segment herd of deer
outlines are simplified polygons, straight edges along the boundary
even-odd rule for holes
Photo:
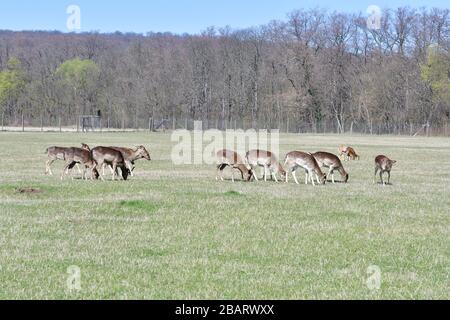
[[[61,175],[61,181],[67,173],[77,165],[79,173],[82,173],[82,179],[88,179],[86,175],[86,169],[91,169],[91,180],[100,178],[104,181],[105,169],[106,165],[110,167],[112,174],[112,178],[114,181],[117,174],[117,169],[120,168],[122,179],[127,180],[129,175],[133,176],[134,166],[134,162],[139,159],[151,160],[150,154],[144,146],[139,146],[133,149],[121,147],[105,147],[99,146],[92,149],[86,144],[83,143],[81,148],[71,147],[57,147],[55,146],[47,148],[46,152],[48,156],[45,173],[52,175],[51,164],[57,160],[61,160],[65,161],[65,165]],[[78,167],[81,165],[83,170]],[[102,169],[100,172],[98,168]]]
[[[289,152],[285,157],[284,163],[285,169],[278,161],[275,155],[270,151],[258,150],[250,150],[243,159],[238,153],[228,150],[221,150],[216,153],[217,161],[217,171],[216,180],[224,180],[223,171],[227,166],[232,168],[232,179],[234,183],[234,168],[240,171],[242,179],[247,181],[258,180],[255,170],[256,166],[262,167],[262,179],[267,182],[268,174],[278,183],[277,173],[287,183],[290,173],[296,184],[299,184],[295,172],[299,167],[305,170],[305,185],[310,181],[314,186],[316,180],[318,184],[324,184],[331,177],[331,181],[335,184],[334,172],[338,171],[344,184],[348,181],[349,175],[344,168],[341,159],[352,160],[360,159],[352,147],[339,146],[339,157],[329,152],[321,152],[311,153],[296,151]],[[83,178],[87,180],[86,170],[91,169],[91,180],[101,178],[104,182],[105,166],[109,167],[114,181],[119,169],[124,180],[133,175],[135,161],[141,159],[151,160],[150,154],[143,145],[135,148],[113,147],[107,147],[99,146],[92,149],[87,145],[83,143],[80,148],[72,147],[49,147],[46,151],[48,156],[45,173],[52,175],[51,165],[57,160],[65,160],[65,165],[61,175],[62,180],[76,165]],[[397,162],[381,155],[375,158],[375,172],[374,183],[377,173],[379,172],[382,185],[386,184],[382,177],[384,173],[388,173],[388,185],[390,181],[390,172],[393,165]],[[323,173],[322,168],[329,168],[328,173]],[[81,164],[83,170],[79,169]]]
[[[289,178],[289,173],[293,176],[295,183],[299,184],[295,172],[299,168],[305,169],[305,184],[311,181],[314,186],[316,180],[318,184],[324,184],[331,177],[332,183],[335,183],[334,175],[334,171],[338,171],[344,183],[348,181],[349,175],[344,168],[340,159],[355,160],[360,158],[352,147],[339,146],[339,157],[329,152],[321,152],[311,153],[296,151],[289,152],[285,157],[284,163],[285,169],[278,161],[275,155],[271,151],[257,150],[252,150],[246,153],[245,158],[233,151],[227,150],[221,150],[217,152],[217,171],[216,180],[224,180],[223,175],[223,170],[227,167],[232,167],[232,180],[234,183],[234,169],[239,170],[243,180],[250,181],[254,179],[258,182],[258,178],[255,172],[256,167],[262,167],[263,180],[267,182],[268,174],[278,183],[277,174],[287,183]],[[385,156],[381,155],[376,157],[375,162],[375,171],[374,184],[377,173],[379,172],[382,185],[386,185],[383,176],[384,172],[388,174],[388,185],[390,182],[390,172],[396,161],[392,160]],[[328,174],[322,172],[322,168],[329,168]]]

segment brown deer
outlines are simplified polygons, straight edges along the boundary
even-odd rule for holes
[[[72,148],[68,147],[61,147],[53,146],[48,148],[47,148],[45,152],[48,156],[48,160],[46,162],[46,167],[45,174],[53,175],[53,173],[51,169],[51,165],[56,161],[58,160],[62,160],[62,161],[66,160],[66,153]],[[79,166],[77,166],[77,168],[80,174],[82,173],[82,172]]]
[[[348,147],[347,150],[347,160],[351,159],[352,160],[360,160],[360,156],[356,153],[355,149],[351,147]]]
[[[391,174],[390,174],[392,167],[397,161],[389,159],[389,158],[383,155],[380,155],[375,158],[375,166],[374,183],[376,183],[376,176],[379,170],[380,172],[380,177],[381,183],[382,183],[384,187],[386,184],[384,180],[383,179],[383,173],[386,172],[388,173],[388,182],[387,184],[390,184],[390,178]]]
[[[130,176],[134,176],[133,172],[135,167],[134,166],[135,161],[141,159],[145,159],[151,162],[151,158],[149,153],[145,147],[141,145],[142,146],[139,146],[134,149],[129,148],[121,147],[110,146],[109,148],[116,150],[121,152],[124,158],[125,162],[126,165],[130,172]],[[102,167],[103,176],[104,174],[104,167]],[[110,169],[112,170],[111,166]]]
[[[102,168],[104,164],[110,165],[113,171],[113,175],[112,180],[114,180],[117,172],[117,168],[121,169],[122,176],[124,180],[127,180],[128,176],[130,172],[125,163],[124,157],[120,151],[107,147],[103,147],[99,146],[91,150],[92,159]],[[102,174],[100,174],[100,178],[104,181],[104,178]]]
[[[92,159],[91,152],[85,149],[79,148],[68,148],[65,154],[66,165],[64,167],[61,176],[61,180],[63,180],[65,175],[67,175],[70,169],[72,169],[76,164],[80,164],[83,166],[82,179],[87,179],[86,173],[86,169],[91,169],[91,180],[98,179],[99,174],[96,168],[97,162]]]
[[[315,174],[317,180],[319,184],[325,184],[326,180],[326,175],[322,172],[320,167],[315,158],[309,153],[302,152],[298,151],[294,151],[287,154],[285,158],[285,166],[287,166],[286,183],[288,183],[288,173],[291,172],[293,177],[296,184],[299,184],[295,172],[299,167],[303,168],[305,171],[305,184],[307,185],[309,179],[312,183],[314,187],[315,185],[313,174]]]
[[[276,174],[280,173],[281,179],[284,179],[286,175],[286,171],[284,169],[278,161],[276,156],[272,152],[268,151],[260,150],[252,150],[246,153],[246,160],[249,165],[251,169],[252,174],[256,181],[258,181],[254,168],[258,166],[263,167],[264,173],[264,181],[267,181],[267,173],[269,172],[275,181],[278,182]]]
[[[328,180],[331,174],[332,181],[333,185],[335,183],[334,176],[334,171],[337,170],[340,174],[343,180],[343,182],[347,183],[349,178],[348,174],[345,170],[339,157],[331,153],[325,152],[317,152],[313,154],[312,154],[315,159],[316,160],[320,167],[324,167],[329,168],[329,171],[326,178]]]
[[[217,164],[217,169],[216,180],[219,180],[219,171],[220,173],[220,180],[224,181],[223,175],[223,171],[227,166],[231,166],[232,176],[232,182],[235,182],[234,177],[234,168],[240,171],[242,179],[246,181],[250,180],[252,176],[252,172],[248,165],[244,163],[243,159],[236,152],[228,150],[223,149],[216,152]]]

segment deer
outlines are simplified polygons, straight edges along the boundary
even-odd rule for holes
[[[91,152],[85,149],[81,148],[69,148],[66,150],[65,157],[66,163],[63,169],[61,176],[61,180],[63,180],[65,175],[67,175],[70,169],[72,169],[76,164],[80,164],[83,166],[82,179],[88,180],[86,174],[86,170],[87,168],[91,170],[91,180],[98,179],[99,174],[96,168],[97,162],[94,160],[92,158]]]
[[[345,170],[339,157],[331,153],[325,152],[317,152],[312,154],[318,164],[321,168],[324,167],[329,168],[329,171],[326,177],[327,181],[331,175],[333,185],[335,183],[334,176],[334,171],[337,170],[340,174],[342,178],[344,183],[348,183],[349,175]]]
[[[347,150],[347,155],[348,159],[355,160],[360,160],[360,156],[356,153],[355,149],[351,147],[348,147]]]
[[[127,168],[123,154],[119,151],[108,147],[99,146],[91,150],[92,159],[95,161],[100,168],[102,168],[104,164],[110,165],[112,167],[113,175],[112,179],[114,182],[118,166],[121,170],[123,180],[127,180],[129,173],[130,175],[130,170]],[[104,177],[101,173],[100,176],[101,180],[104,181]]]
[[[342,159],[346,159],[346,161],[353,160],[359,160],[360,158],[360,157],[356,152],[354,148],[352,147],[341,145],[338,149],[339,153],[339,157]]]
[[[53,173],[51,169],[51,166],[55,161],[60,160],[65,161],[66,159],[66,153],[70,151],[71,147],[63,147],[53,146],[46,149],[45,151],[46,155],[47,153],[48,159],[46,162],[46,167],[45,174],[48,175],[53,175]],[[79,166],[77,165],[78,172],[81,174],[82,172]]]
[[[292,175],[296,184],[299,184],[295,172],[299,167],[303,168],[305,171],[305,185],[307,185],[309,179],[312,183],[314,187],[315,185],[313,174],[315,174],[317,180],[319,184],[325,184],[326,180],[326,175],[322,171],[318,163],[312,154],[304,152],[298,151],[294,151],[287,154],[285,158],[285,166],[287,166],[286,183],[288,183],[288,176],[290,171]]]
[[[133,172],[135,167],[134,166],[135,161],[141,159],[145,159],[151,162],[151,158],[149,153],[145,147],[141,145],[142,146],[138,146],[134,149],[122,147],[117,147],[113,146],[107,147],[121,152],[124,158],[125,162],[126,165],[129,170],[132,177],[134,176]],[[103,165],[102,170],[103,175],[105,174],[104,171],[104,167]],[[112,171],[112,167],[110,166],[111,171]]]
[[[390,184],[390,178],[391,174],[390,173],[393,165],[398,162],[396,160],[392,160],[387,157],[383,155],[380,155],[375,158],[375,166],[374,183],[376,183],[376,176],[379,170],[380,172],[380,177],[381,183],[382,183],[384,187],[386,184],[384,180],[383,179],[383,173],[387,172],[388,174],[388,182],[387,184]]]
[[[256,181],[259,181],[254,170],[255,166],[259,166],[263,167],[264,173],[264,181],[267,181],[267,173],[269,172],[275,181],[279,182],[276,175],[278,172],[283,180],[287,173],[278,161],[276,156],[272,152],[268,151],[260,150],[251,150],[246,153],[246,160],[249,165],[251,169],[252,174]]]
[[[241,174],[242,180],[246,181],[250,180],[252,176],[252,172],[250,167],[244,162],[240,155],[233,151],[224,149],[217,151],[216,155],[217,161],[217,167],[216,180],[219,181],[219,172],[221,181],[224,181],[223,175],[223,171],[227,166],[231,167],[232,177],[232,182],[235,183],[234,174],[235,169],[239,170]]]

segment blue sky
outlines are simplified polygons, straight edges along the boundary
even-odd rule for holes
[[[228,25],[234,28],[243,28],[264,24],[274,19],[285,19],[287,13],[295,9],[316,7],[345,12],[366,12],[368,5],[376,5],[382,8],[394,8],[400,6],[450,8],[450,1],[446,0],[330,0],[187,0],[130,0],[124,1],[102,0],[75,0],[71,1],[61,0],[0,0],[0,29],[19,30],[56,30],[67,32],[66,22],[69,15],[65,11],[70,4],[79,5],[81,12],[81,31],[115,32],[113,31],[145,33],[149,31],[160,32],[168,31],[175,33],[198,33],[210,26],[222,27]]]

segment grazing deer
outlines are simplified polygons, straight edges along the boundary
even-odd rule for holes
[[[320,167],[324,167],[329,168],[329,171],[326,178],[328,180],[331,174],[332,181],[333,185],[335,183],[334,176],[334,170],[338,170],[344,182],[347,183],[349,178],[348,174],[345,170],[339,157],[331,153],[325,152],[317,152],[313,154],[312,154],[315,159],[319,165]]]
[[[124,157],[120,151],[111,148],[99,146],[91,150],[92,159],[96,162],[98,166],[103,167],[104,163],[105,164],[112,166],[113,171],[113,175],[112,180],[115,180],[118,166],[121,170],[123,179],[126,181],[130,172],[125,163]],[[103,182],[104,178],[102,174],[99,175]]]
[[[360,157],[356,152],[354,148],[350,147],[348,147],[347,150],[347,160],[351,159],[352,160],[359,160],[360,158]]]
[[[380,179],[382,184],[386,186],[386,184],[383,179],[383,173],[386,172],[388,173],[388,185],[390,182],[390,172],[392,168],[392,166],[398,161],[392,160],[391,160],[387,157],[383,155],[380,155],[375,158],[375,166],[374,183],[376,183],[376,176],[378,171],[380,171]]]
[[[110,146],[109,148],[116,150],[121,152],[124,158],[125,162],[125,163],[130,172],[131,176],[134,176],[133,172],[135,167],[134,166],[135,161],[141,159],[145,159],[151,162],[151,158],[149,153],[145,147],[141,145],[142,146],[139,146],[134,149],[122,147],[118,147]],[[105,174],[104,171],[104,165],[102,168],[103,175]],[[112,171],[111,165],[110,167],[111,171]]]
[[[317,180],[319,184],[325,184],[326,180],[326,175],[322,172],[320,167],[315,158],[309,153],[302,152],[298,151],[294,151],[287,154],[285,160],[285,165],[287,166],[286,183],[288,183],[288,173],[291,172],[293,177],[296,184],[299,184],[295,172],[299,167],[303,168],[305,171],[305,184],[307,185],[309,179],[312,183],[314,187],[315,185],[313,174],[315,174]]]
[[[246,153],[246,161],[250,166],[252,174],[256,181],[259,181],[254,170],[255,166],[260,166],[264,168],[264,181],[267,181],[267,173],[269,172],[275,181],[278,182],[276,175],[278,172],[283,180],[287,173],[278,161],[276,156],[272,152],[268,151],[260,150],[252,150]]]
[[[232,181],[235,182],[234,177],[234,169],[238,169],[240,171],[242,179],[246,181],[250,180],[252,176],[252,172],[248,165],[244,163],[243,159],[239,156],[236,152],[228,150],[220,150],[216,153],[217,163],[217,169],[216,180],[219,180],[219,173],[220,171],[220,180],[224,181],[223,175],[223,171],[227,166],[231,166],[232,176]]]
[[[65,154],[66,165],[65,165],[61,175],[61,180],[63,180],[65,175],[67,175],[70,169],[71,169],[77,164],[81,164],[83,167],[82,178],[87,180],[86,171],[87,168],[91,170],[91,180],[98,179],[99,174],[96,168],[97,164],[92,158],[90,151],[85,149],[77,148],[68,148]]]

